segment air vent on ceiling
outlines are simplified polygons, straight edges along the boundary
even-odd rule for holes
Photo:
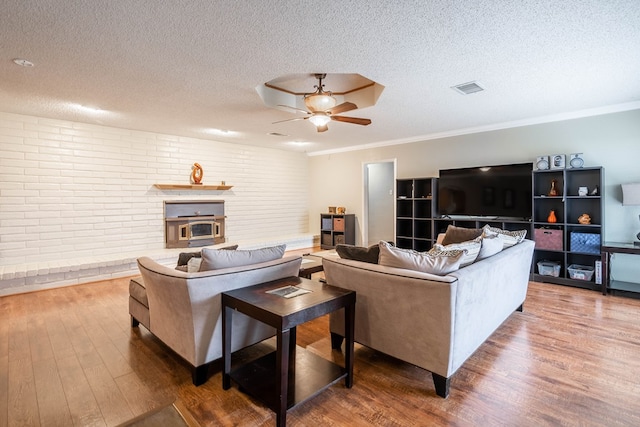
[[[464,95],[466,95],[479,92],[484,90],[485,89],[479,85],[477,81],[473,81],[453,86],[452,89],[453,89],[460,93]]]

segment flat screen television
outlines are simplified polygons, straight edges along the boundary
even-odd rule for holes
[[[497,219],[530,220],[532,215],[532,163],[514,164],[454,169],[444,169],[439,171],[437,209],[438,216],[451,216],[493,217]]]

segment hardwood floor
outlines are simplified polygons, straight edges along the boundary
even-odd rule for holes
[[[364,347],[356,347],[354,387],[348,391],[341,381],[288,413],[288,423],[293,426],[357,425],[410,426],[452,425],[459,426],[640,426],[640,300],[601,295],[597,292],[532,282],[523,313],[514,313],[453,377],[449,399],[436,397],[430,373]],[[120,279],[0,298],[0,426],[113,426],[176,400],[182,403],[202,426],[273,426],[276,415],[234,387],[223,392],[220,371],[216,369],[207,383],[199,387],[192,386],[189,368],[143,327],[131,329],[128,311],[128,279]],[[298,328],[298,343],[326,358],[342,361],[342,354],[331,349],[326,316]]]

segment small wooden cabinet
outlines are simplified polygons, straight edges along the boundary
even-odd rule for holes
[[[321,214],[321,249],[331,249],[340,244],[346,244],[355,245],[355,214]]]

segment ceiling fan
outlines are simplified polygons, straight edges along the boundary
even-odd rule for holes
[[[308,116],[278,121],[273,123],[279,123],[298,120],[308,120],[316,126],[318,132],[324,132],[328,130],[328,123],[332,120],[361,125],[369,125],[372,121],[369,119],[359,118],[335,115],[345,112],[357,109],[357,105],[347,101],[336,106],[337,100],[332,96],[332,92],[323,90],[324,86],[322,81],[327,75],[323,73],[316,73],[315,76],[319,81],[318,85],[315,85],[316,91],[304,95],[304,102],[309,111],[291,107],[284,105],[279,106],[296,110],[306,114]]]

